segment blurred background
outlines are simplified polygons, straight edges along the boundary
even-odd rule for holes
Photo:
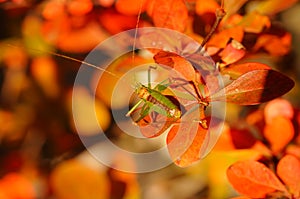
[[[162,170],[141,174],[125,173],[109,168],[96,161],[87,151],[78,136],[92,137],[97,130],[96,126],[85,117],[86,110],[82,109],[79,127],[84,129],[85,135],[78,135],[73,123],[72,110],[72,96],[74,80],[81,63],[52,55],[50,52],[55,52],[83,61],[91,49],[110,36],[128,29],[136,28],[138,12],[141,6],[139,1],[130,1],[125,6],[112,0],[74,0],[68,1],[0,0],[0,128],[0,199],[43,198],[74,199],[118,199],[159,198],[164,199],[227,198],[237,195],[226,178],[226,170],[228,166],[238,160],[257,157],[257,152],[249,148],[240,149],[219,145],[203,160],[195,165],[183,169],[172,164]],[[300,4],[297,3],[275,16],[271,19],[292,34],[292,41],[290,51],[282,56],[261,55],[255,58],[292,78],[297,83],[292,91],[283,97],[297,110],[300,105],[299,97],[300,61]],[[123,146],[134,147],[140,151],[148,151],[149,145],[129,140],[113,122],[110,109],[111,91],[115,83],[111,77],[97,82],[91,81],[92,87],[97,87],[95,106],[99,123],[105,134],[114,142]],[[238,127],[250,112],[266,105],[244,107],[227,104],[227,121],[224,132],[231,126]],[[130,67],[126,56],[113,65],[111,70],[116,74],[121,67]],[[152,26],[147,13],[142,13],[139,26]],[[84,88],[80,91],[85,103],[91,103],[92,99]],[[124,157],[116,157],[116,164],[135,164]],[[137,57],[137,64],[147,63],[144,59]],[[107,89],[98,85],[106,85]]]

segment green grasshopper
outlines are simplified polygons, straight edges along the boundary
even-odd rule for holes
[[[139,82],[135,91],[137,95],[140,99],[127,113],[126,116],[130,116],[141,104],[143,102],[145,103],[144,104],[141,109],[139,118],[134,122],[137,123],[153,111],[163,115],[169,118],[174,119],[174,121],[178,120],[181,117],[182,113],[178,106],[172,102],[169,98],[162,94],[163,91],[168,88],[168,84],[163,84],[163,82],[162,82],[156,86],[152,90],[150,80],[150,75],[151,69],[156,69],[156,67],[152,66],[150,66],[148,70],[148,86],[146,86],[140,83]]]

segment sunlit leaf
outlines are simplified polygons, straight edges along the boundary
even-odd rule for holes
[[[45,56],[47,57],[38,57],[33,60],[31,64],[31,71],[32,75],[36,80],[46,94],[50,97],[57,97],[59,93],[58,77],[57,66],[53,59],[50,57]]]
[[[230,133],[231,130],[229,124],[225,123],[223,127],[223,129],[221,134],[216,144],[213,149],[213,151],[225,151],[234,150],[235,148],[234,143],[233,145],[232,137]]]
[[[182,117],[179,124],[172,126],[168,134],[167,139],[167,144],[170,155],[175,164],[181,167],[185,167],[190,165],[196,162],[202,158],[206,150],[207,145],[209,140],[209,129],[203,127],[203,121],[208,128],[210,121],[210,117],[204,120],[203,110],[192,109]]]
[[[180,56],[175,53],[165,51],[161,51],[154,55],[154,59],[157,64],[161,64],[161,66],[168,66],[171,68],[172,68],[178,72],[188,81],[194,81],[196,76],[195,71],[191,63],[184,58]]]
[[[159,114],[155,116],[155,118],[154,119],[152,115],[148,115],[145,117],[140,121],[136,124],[140,127],[140,131],[143,135],[144,136],[149,138],[156,137],[162,134],[163,133],[175,122],[174,119],[166,117],[166,116]]]
[[[126,30],[132,29],[136,27],[136,16],[133,16],[123,15],[111,9],[109,9],[102,11],[99,15],[99,20],[102,26],[108,31],[112,34],[116,34]],[[141,20],[140,23],[142,23]]]
[[[282,56],[286,54],[290,51],[292,38],[290,33],[286,33],[282,35],[280,35],[264,34],[259,36],[253,49],[254,50],[256,51],[260,49],[263,49],[269,53],[274,56]]]
[[[293,197],[297,198],[300,197],[300,160],[295,157],[296,156],[290,155],[285,155],[279,162],[277,166],[277,173],[280,178],[285,184],[288,188],[291,194],[292,192],[293,196]]]
[[[26,177],[19,173],[7,173],[7,174],[3,176],[0,180],[0,198],[7,199],[15,199],[20,198],[33,199],[37,197],[37,194],[35,190],[34,184]]]
[[[115,199],[122,198],[130,199],[141,198],[140,194],[139,185],[137,179],[137,175],[134,173],[127,173],[117,169],[120,168],[126,168],[126,169],[134,171],[136,168],[135,162],[133,158],[125,155],[121,153],[119,154],[115,154],[114,161],[114,168],[110,168],[108,171],[108,175],[110,179],[111,188],[110,189],[110,198],[117,198]]]
[[[273,122],[273,118],[280,116],[286,117],[288,119],[292,119],[294,115],[294,111],[293,107],[290,102],[284,99],[283,99],[277,98],[279,99],[275,99],[267,103],[264,109],[264,114],[265,120],[267,124],[271,124]]]
[[[255,33],[260,33],[262,32],[264,28],[268,28],[272,25],[271,24],[269,17],[262,15],[261,15],[256,12],[252,12],[243,17],[243,18],[239,24],[237,25],[244,27],[242,28],[246,31],[244,32]]]
[[[80,16],[85,15],[90,12],[93,8],[93,4],[91,0],[72,0],[66,4],[67,11],[71,14],[76,16]]]
[[[198,15],[202,15],[206,13],[215,13],[217,8],[218,8],[220,7],[216,0],[197,0],[196,3],[196,12]]]
[[[232,64],[221,69],[221,73],[223,74],[227,74],[229,75],[231,79],[236,79],[240,76],[246,73],[254,70],[267,69],[271,69],[268,65],[260,63],[244,63],[240,64]]]
[[[287,146],[286,151],[285,149],[286,154],[289,154],[294,156],[298,158],[299,160],[300,158],[300,146],[293,144],[291,144]]]
[[[281,191],[286,192],[286,189],[276,176],[271,170],[261,163],[254,161],[248,160],[250,161],[246,161],[238,162],[229,167],[227,171],[227,176],[229,181],[235,189],[235,190],[244,195],[248,196],[252,198],[264,198],[268,194],[275,191]]]
[[[105,106],[103,102],[97,99],[94,99],[89,93],[87,89],[78,87],[75,87],[73,92],[76,92],[76,94],[81,97],[74,97],[72,103],[71,103],[71,99],[69,99],[70,104],[72,104],[77,108],[72,110],[73,116],[75,119],[75,123],[77,132],[82,135],[94,135],[98,133],[99,133],[99,125],[102,131],[102,132],[106,130],[108,128],[111,121],[111,117],[107,107]],[[70,94],[69,98],[73,97]],[[89,115],[89,117],[86,116]]]
[[[65,11],[65,5],[63,1],[59,1],[53,0],[51,1],[47,1],[45,4],[44,8],[42,12],[43,17],[48,20],[55,19],[56,17],[60,17],[66,14]]]
[[[277,71],[271,70],[255,70],[244,74],[222,89],[216,93],[210,96],[210,101],[225,101],[232,103],[243,105],[252,105],[257,104],[271,100],[280,96],[284,94],[293,88],[294,84],[293,80]]]
[[[26,68],[28,61],[28,56],[23,48],[19,47],[21,48],[10,46],[5,46],[3,49],[2,53],[0,57],[1,60],[5,65],[7,67],[10,69],[14,70],[18,70]]]
[[[183,0],[156,0],[153,5],[152,18],[155,26],[160,27],[167,28],[175,30],[182,32],[185,30],[188,20],[188,11],[185,4]]]
[[[115,77],[110,74],[105,72],[101,74],[101,78],[99,80],[99,73],[95,73],[92,80],[92,87],[96,88],[96,96],[100,98],[106,105],[106,106],[110,107],[112,102],[113,94],[116,84],[121,81],[119,77],[121,76],[129,70],[134,67],[140,65],[149,63],[151,61],[137,55],[132,59],[132,54],[128,54],[118,58],[115,62],[111,63],[106,69],[108,71],[116,75]],[[118,97],[114,99],[114,108],[122,108],[128,105],[128,101],[126,101],[128,95],[132,90],[132,85],[128,85],[126,81],[127,86],[124,86],[122,92],[118,93]]]
[[[198,123],[192,124],[182,123],[184,124],[173,126],[170,130],[168,134],[167,140],[168,148],[170,154],[175,164],[181,167],[185,167],[190,165],[201,159],[199,155],[203,146],[206,137],[208,132],[208,130],[201,127]]]
[[[102,198],[103,199],[109,198],[108,193],[109,195],[109,182],[107,177],[105,173],[91,168],[76,160],[65,161],[60,164],[52,171],[50,181],[54,194],[57,198],[64,199],[83,199],[87,198],[94,199]]]
[[[239,196],[231,198],[232,199],[252,199],[250,197],[244,196]]]
[[[219,54],[219,57],[220,55],[222,61],[223,61],[225,65],[228,65],[238,61],[239,60],[246,54],[246,50],[244,46],[236,40],[232,39],[227,45]]]
[[[283,148],[285,148],[287,144],[291,141],[294,135],[294,128],[292,122],[288,119],[282,116],[278,116],[274,118],[273,118],[271,123],[267,124],[265,127],[264,131],[264,135],[269,142],[271,146],[271,150],[276,154],[280,152]]]
[[[98,0],[95,2],[97,2],[103,7],[107,7],[107,8],[112,6],[113,5],[115,1],[113,0]]]
[[[147,0],[117,0],[115,4],[116,10],[120,13],[124,14],[125,15],[137,15],[140,13],[138,12],[143,12],[145,9],[145,5],[147,4]],[[125,22],[124,20],[123,22]],[[120,25],[119,23],[118,25]]]
[[[96,46],[105,39],[107,38],[107,34],[104,31],[99,25],[97,22],[92,20],[87,23],[81,28],[68,29],[64,29],[59,35],[57,42],[57,46],[58,48],[67,52],[72,52],[77,53],[88,52]]]
[[[230,39],[232,38],[237,41],[241,43],[244,36],[244,32],[242,27],[238,26],[230,28],[226,29],[225,29],[213,35],[213,37],[208,41],[207,46],[210,47],[224,48],[227,44]]]

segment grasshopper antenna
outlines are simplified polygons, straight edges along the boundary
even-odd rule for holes
[[[94,68],[98,70],[100,70],[109,74],[115,77],[119,78],[120,77],[115,74],[111,72],[97,66],[93,64],[86,62],[85,61],[70,57],[62,54],[56,53],[52,51],[44,51],[36,49],[30,48],[28,48],[29,50],[38,52],[43,53],[48,53],[55,56],[63,58],[69,60],[77,62]],[[11,44],[7,44],[8,46],[16,48],[20,48],[21,47],[17,46]]]
[[[138,28],[140,20],[141,12],[142,14],[142,9],[144,2],[144,0],[141,0],[141,5],[140,3],[139,11],[137,16],[137,20],[135,28],[134,37],[132,49],[132,61],[135,61],[134,60],[135,56],[136,40],[138,32]],[[135,62],[133,62],[131,62],[133,63]]]

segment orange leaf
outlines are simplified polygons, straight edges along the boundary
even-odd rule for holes
[[[109,198],[108,193],[109,195],[109,182],[106,173],[97,171],[97,170],[89,167],[85,165],[77,160],[72,159],[72,160],[65,161],[60,164],[52,171],[50,180],[51,186],[53,189],[54,194],[57,198],[68,199],[79,199],[90,198],[100,198],[104,199]]]
[[[73,0],[71,1],[70,1],[66,4],[68,12],[73,15],[78,16],[86,15],[88,13],[93,9],[93,4],[91,0]]]
[[[48,20],[54,19],[61,16],[65,15],[65,4],[61,1],[57,1],[53,0],[51,1],[47,1],[44,8],[42,12],[43,17]]]
[[[218,151],[218,150],[222,151],[226,151],[235,150],[235,147],[232,141],[232,137],[230,133],[230,126],[226,123],[224,123],[223,129],[221,134],[216,144],[213,149],[214,151]]]
[[[264,114],[265,120],[267,124],[271,124],[273,122],[273,118],[280,116],[286,117],[288,119],[292,119],[294,115],[294,111],[292,106],[290,102],[284,99],[283,99],[277,98],[279,99],[275,99],[267,103],[264,109]]]
[[[102,7],[106,7],[106,8],[110,7],[114,4],[115,0],[99,0],[95,1],[98,2],[100,6],[101,5]]]
[[[246,118],[246,122],[250,125],[254,126],[260,131],[258,132],[263,132],[263,131],[265,124],[264,117],[264,113],[262,109],[257,109],[259,110],[256,110],[248,114]]]
[[[238,197],[230,198],[231,199],[252,199],[250,197],[242,196],[236,196]]]
[[[18,173],[7,173],[0,181],[0,197],[4,199],[16,199],[20,198],[32,199],[37,198],[34,187],[33,183],[29,181],[29,179]]]
[[[286,189],[273,172],[263,164],[256,161],[249,160],[247,161],[238,162],[234,164],[227,169],[227,176],[229,181],[235,189],[237,191],[242,194],[252,198],[264,198],[268,194],[277,190],[280,191],[286,192]]]
[[[190,165],[201,159],[200,153],[203,147],[205,147],[205,142],[208,134],[208,130],[203,128],[196,122],[192,123],[185,123],[180,125],[176,125],[171,128],[168,134],[167,139],[168,149],[171,156],[175,164],[181,167],[185,167]]]
[[[10,48],[5,49],[3,53],[1,58],[3,62],[8,67],[11,69],[16,70],[24,69],[27,65],[28,60],[28,56],[23,48],[14,48],[8,47]]]
[[[196,3],[196,12],[198,15],[202,15],[206,13],[215,13],[217,8],[219,8],[220,7],[218,3],[214,0],[197,0]]]
[[[272,25],[271,24],[269,17],[261,15],[256,12],[252,12],[248,14],[247,14],[238,25],[242,26],[244,28],[245,32],[254,33],[258,33],[262,32],[264,28],[268,28]]]
[[[282,56],[286,54],[290,51],[291,43],[291,34],[286,32],[285,34],[281,36],[281,35],[264,34],[258,37],[258,38],[254,47],[253,48],[254,51],[258,51],[259,49],[263,49],[265,50],[272,55],[277,56]]]
[[[237,27],[228,28],[230,29],[225,29],[220,32],[216,34],[208,41],[207,46],[212,46],[222,48],[224,48],[227,44],[231,37],[232,38],[236,40],[236,41],[241,42],[243,38],[244,34],[242,27],[236,26]]]
[[[286,151],[285,149],[286,154],[289,154],[294,156],[300,159],[300,146],[292,144],[290,144],[289,146],[288,144]]]
[[[96,96],[100,98],[108,107],[110,107],[112,102],[113,96],[113,92],[117,91],[116,90],[116,86],[120,79],[112,76],[111,74],[104,72],[101,76],[100,80],[99,78],[99,74],[97,72],[93,77],[93,87],[96,87]],[[110,65],[105,69],[111,73],[115,74],[120,77],[121,76],[129,70],[134,67],[140,65],[149,63],[150,60],[148,60],[142,57],[137,55],[132,60],[132,55],[133,54],[129,53],[123,56],[118,58],[118,60],[110,64]],[[117,109],[123,108],[129,104],[126,100],[128,96],[128,92],[131,92],[130,87],[124,87],[126,86],[122,87],[122,93],[118,93],[118,97],[114,100],[114,107]],[[107,86],[102,86],[105,85]]]
[[[160,27],[167,28],[179,31],[179,32],[183,32],[185,29],[187,25],[188,19],[188,11],[186,6],[183,0],[156,0],[154,3],[152,13],[152,18],[155,26]]]
[[[239,60],[243,57],[246,53],[245,47],[240,43],[237,41],[233,39],[226,45],[226,46],[219,54],[220,57],[221,55],[221,60],[223,61],[225,65],[228,65],[238,61]]]
[[[188,61],[184,58],[180,56],[175,53],[163,51],[161,51],[156,54],[153,57],[156,63],[161,65],[162,66],[168,66],[172,68],[178,72],[188,81],[194,81],[195,79],[195,70],[190,62]]]
[[[284,94],[293,88],[294,84],[293,80],[277,71],[271,70],[255,70],[244,74],[222,89],[216,93],[211,95],[206,101],[222,101],[226,100],[228,102],[237,104],[242,105],[252,105],[257,104],[271,100],[280,96]]]
[[[35,78],[39,85],[43,90],[49,97],[56,97],[59,93],[58,75],[57,70],[57,66],[55,62],[51,57],[47,56],[42,56],[44,57],[38,57],[33,59],[31,65],[31,72],[33,77]]]
[[[291,141],[294,135],[294,128],[292,122],[288,119],[282,116],[278,116],[274,118],[273,118],[271,123],[267,124],[265,127],[264,131],[264,135],[269,142],[271,146],[271,150],[276,154],[280,152],[284,148],[285,148],[287,144]]]
[[[288,186],[290,193],[294,194],[293,195],[293,198],[299,198],[300,196],[300,160],[295,157],[296,156],[290,155],[285,155],[279,162],[277,166],[277,173],[278,175],[284,183]]]
[[[143,135],[144,136],[148,138],[156,137],[162,134],[163,133],[175,122],[174,119],[172,119],[160,114],[159,114],[155,117],[155,121],[151,115],[148,115],[145,117],[140,121],[136,124],[140,127],[140,131]]]
[[[264,64],[260,63],[243,63],[241,64],[232,64],[226,67],[227,68],[222,68],[221,71],[222,74],[228,74],[231,78],[232,79],[236,79],[240,76],[246,73],[254,70],[265,69],[271,69],[270,67]]]
[[[129,16],[121,14],[112,9],[109,9],[102,11],[99,16],[99,20],[102,26],[112,34],[116,34],[123,31],[135,28],[136,26],[136,16]]]
[[[97,21],[92,21],[84,25],[84,27],[77,29],[70,29],[64,28],[60,33],[58,37],[57,43],[57,47],[62,50],[68,52],[74,52],[78,53],[87,52],[94,48],[97,45],[107,37],[106,33],[100,28],[98,23],[95,22]],[[65,26],[69,26],[68,24]]]
[[[119,13],[127,15],[136,15],[140,13],[138,12],[144,12],[146,3],[147,3],[147,0],[117,0],[115,4],[116,9]],[[118,25],[120,25],[119,23]]]

